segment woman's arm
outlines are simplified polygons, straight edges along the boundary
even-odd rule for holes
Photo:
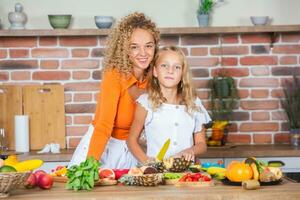
[[[98,160],[101,156],[110,137],[113,129],[114,123],[115,118],[117,114],[117,109],[120,96],[121,88],[119,81],[119,77],[117,73],[112,71],[109,71],[104,73],[99,96],[97,104],[97,107],[95,115],[94,126],[94,130],[89,146],[88,157],[93,157]]]
[[[147,115],[147,111],[139,104],[137,104],[135,114],[134,119],[132,123],[128,139],[127,140],[127,144],[132,154],[141,162],[144,162],[149,159],[148,158],[138,142],[140,135],[143,129],[145,120]]]

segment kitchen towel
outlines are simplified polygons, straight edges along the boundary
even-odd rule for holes
[[[18,152],[29,152],[29,119],[28,115],[15,115],[15,137],[15,151]]]

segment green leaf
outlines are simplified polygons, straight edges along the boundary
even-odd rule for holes
[[[76,177],[78,177],[82,176],[83,172],[84,171],[79,170],[81,171],[76,171],[75,174]]]

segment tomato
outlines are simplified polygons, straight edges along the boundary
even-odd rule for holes
[[[242,181],[251,179],[253,176],[253,172],[250,166],[247,164],[241,162],[233,161],[227,166],[226,171],[226,176],[230,181],[235,182],[240,182]]]
[[[192,177],[188,177],[188,179],[187,177],[185,181],[188,182],[192,182],[193,180],[193,178]]]
[[[193,179],[197,181],[199,181],[199,179],[200,179],[202,175],[200,173],[196,173],[195,175],[194,173]]]
[[[204,181],[212,181],[210,180],[212,179],[207,176],[203,176],[202,179]]]

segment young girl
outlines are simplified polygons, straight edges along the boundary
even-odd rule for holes
[[[69,164],[69,167],[75,164],[79,164],[88,157],[93,157],[102,162],[102,167],[115,168],[129,168],[135,166],[137,162],[128,149],[126,143],[130,128],[133,118],[136,104],[135,103],[136,98],[142,93],[144,93],[148,82],[149,66],[152,64],[154,56],[158,48],[159,34],[155,24],[142,13],[134,13],[123,18],[113,30],[108,41],[108,47],[105,58],[105,64],[102,76],[101,89],[93,122],[85,136],[81,140]]]
[[[206,110],[197,96],[190,79],[189,69],[183,52],[177,47],[172,46],[161,48],[154,59],[153,76],[150,78],[148,86],[148,94],[141,95],[137,100],[138,103],[136,108],[135,115],[127,142],[129,148],[133,155],[141,162],[154,159],[167,139],[170,138],[171,142],[165,156],[166,158],[171,156],[178,157],[183,156],[188,160],[192,160],[196,156],[206,151],[205,131],[203,124],[208,123],[210,118]],[[139,144],[138,140],[144,128],[147,141],[147,153],[145,153]]]

